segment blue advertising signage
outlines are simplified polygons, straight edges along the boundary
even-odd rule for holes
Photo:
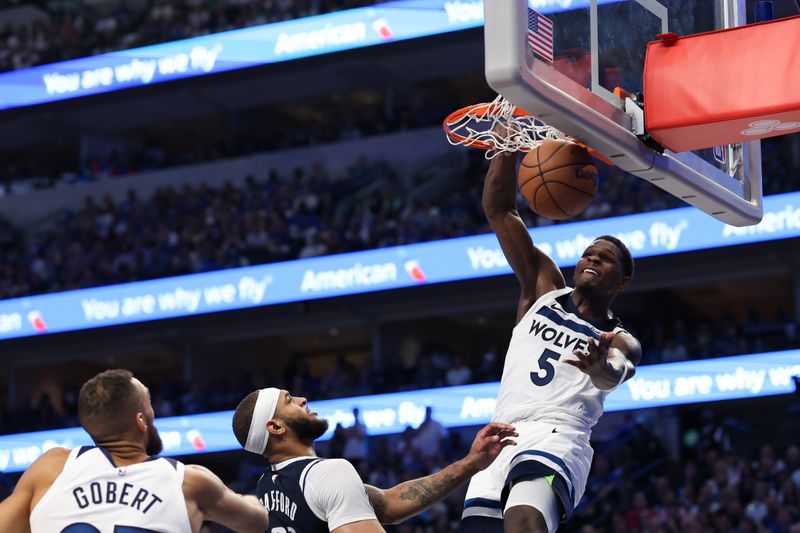
[[[792,376],[800,376],[800,349],[707,360],[644,366],[638,368],[635,376],[609,395],[604,403],[607,412],[682,404],[758,397],[790,393],[794,391]],[[460,427],[484,424],[491,420],[500,383],[479,384],[311,402],[310,407],[330,423],[329,431],[319,440],[330,439],[337,423],[347,428],[354,423],[352,409],[358,407],[369,435],[374,436],[399,433],[409,426],[416,428],[423,421],[426,406],[434,406],[433,417],[447,427]],[[164,455],[172,456],[216,452],[241,449],[231,430],[232,411],[156,419],[156,424],[164,444]],[[65,429],[0,436],[0,471],[17,472],[25,469],[41,454],[53,447],[72,447],[92,444],[88,435],[80,428]]]
[[[64,100],[157,83],[200,76],[417,38],[477,27],[483,25],[483,0],[399,0],[371,6],[219,33],[28,68],[0,75],[0,110]],[[588,0],[530,0],[533,7],[544,14],[588,6]]]
[[[254,307],[508,274],[511,270],[494,235],[488,234],[424,243],[167,278],[0,301],[0,340],[50,333],[63,332]],[[741,228],[727,225],[692,207],[544,227],[531,230],[533,241],[561,267],[573,266],[595,235],[614,234],[628,244],[635,258],[654,256],[800,236],[800,192],[765,197],[763,221],[757,225]]]
[[[480,26],[483,20],[483,1],[402,0],[395,2],[235,30],[29,68],[0,75],[0,109],[24,106],[102,93],[179,79],[205,75],[410,39]]]

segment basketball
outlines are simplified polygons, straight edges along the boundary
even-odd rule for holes
[[[539,215],[556,220],[568,219],[581,213],[593,199],[597,191],[598,171],[587,149],[573,142],[565,140],[546,140],[536,148],[532,149],[524,158],[518,171],[518,185],[530,208]]]

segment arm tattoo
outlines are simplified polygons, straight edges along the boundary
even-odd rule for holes
[[[464,482],[477,471],[469,464],[459,461],[432,475],[419,479],[410,480],[382,492],[372,486],[368,493],[379,520],[386,523],[397,523],[421,512],[435,504]]]
[[[429,478],[424,478],[408,482],[399,495],[400,500],[418,500],[424,505],[428,505],[437,501],[448,493],[454,488],[462,482],[457,480],[451,475],[447,474],[437,480],[434,475]]]

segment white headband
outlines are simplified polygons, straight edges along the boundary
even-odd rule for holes
[[[280,390],[276,388],[264,388],[259,391],[254,410],[245,446],[245,450],[261,455],[265,452],[267,445],[269,435],[266,425],[269,420],[273,418],[276,409],[280,394]]]

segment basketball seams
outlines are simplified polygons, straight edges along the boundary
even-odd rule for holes
[[[598,174],[591,157],[586,150],[566,141],[555,141],[555,146],[548,141],[534,150],[536,155],[529,154],[523,159],[517,172],[519,190],[527,200],[529,205],[534,212],[555,220],[562,220],[575,216],[584,210],[597,193]],[[546,196],[540,200],[538,196],[543,184]],[[562,206],[561,201],[571,207],[569,211]],[[562,153],[562,147],[570,145],[566,153]],[[558,166],[547,168],[554,163]]]
[[[538,172],[532,172],[528,174],[528,178],[527,180],[523,182],[518,179],[518,183],[520,190],[526,185],[530,183],[532,181],[536,179],[541,177],[541,173],[540,171]],[[531,167],[525,167],[528,168],[533,168]]]
[[[540,167],[554,157],[562,148],[573,144],[566,141],[552,141],[555,142],[559,142],[560,144],[552,153],[548,155],[546,159],[542,161],[540,155],[542,150],[536,149],[535,151],[537,159],[536,165],[529,165],[525,164],[525,157],[519,166],[530,169],[536,167]],[[585,162],[576,163],[574,162],[570,164],[583,164],[588,165],[592,164],[592,159],[588,152],[584,152],[584,150],[579,150],[574,153],[583,155],[584,153],[588,155]],[[555,168],[561,168],[560,166]]]
[[[541,159],[541,150],[538,149],[536,150],[538,166],[540,167],[546,163],[558,153],[561,149],[570,145],[571,143],[567,141],[554,141],[559,143],[559,146],[550,154],[548,156],[543,162]]]
[[[558,184],[565,187],[569,188],[577,192],[579,192],[588,196],[594,197],[597,194],[593,192],[588,192],[572,185],[559,180],[548,179],[544,180],[548,183]]]
[[[563,165],[558,166],[554,167],[549,167],[543,172],[539,172],[540,175],[552,172],[558,170],[570,167],[579,167],[594,166],[590,163],[580,163],[570,162]],[[534,167],[524,167],[530,169]]]
[[[531,169],[538,169],[528,173],[528,178],[526,181],[522,182],[518,180],[520,191],[529,183],[535,179],[541,176],[541,171],[540,152],[537,148],[534,152],[536,156],[536,161],[537,161],[535,165],[528,165],[524,164],[525,158],[520,162],[520,168]],[[519,177],[519,168],[516,173]]]
[[[533,171],[528,175],[530,176],[528,180],[519,183],[520,189],[533,180],[538,178],[547,179],[545,175],[555,171],[576,166],[574,167],[582,166],[592,166],[591,164],[575,163],[569,163],[564,165],[556,167],[549,168],[545,171],[542,171],[540,167],[538,171]],[[531,166],[525,166],[526,169],[532,169],[537,167]],[[553,181],[551,178],[549,181]]]
[[[565,184],[557,182],[548,182],[547,189],[552,196],[554,202],[561,211],[568,213],[570,218],[576,216],[585,210],[591,204],[594,199],[593,195],[585,194],[577,194]]]
[[[541,190],[545,191],[543,193],[549,195],[549,191],[547,191],[546,187],[542,187],[542,185],[539,185],[535,190],[535,191],[533,196],[535,201],[537,199],[536,198],[540,192],[540,190]],[[556,218],[549,214],[544,214],[538,211],[534,211],[538,214],[550,218]],[[542,210],[546,210],[547,205],[546,207]]]
[[[556,200],[549,188],[547,180],[543,177],[542,181],[542,185],[539,187],[543,186],[550,197],[552,201],[554,206],[559,210],[568,218],[572,216],[563,209],[561,207]]]
[[[537,187],[532,196],[533,204],[532,208],[535,212],[536,210],[536,199],[538,192],[538,187]]]

